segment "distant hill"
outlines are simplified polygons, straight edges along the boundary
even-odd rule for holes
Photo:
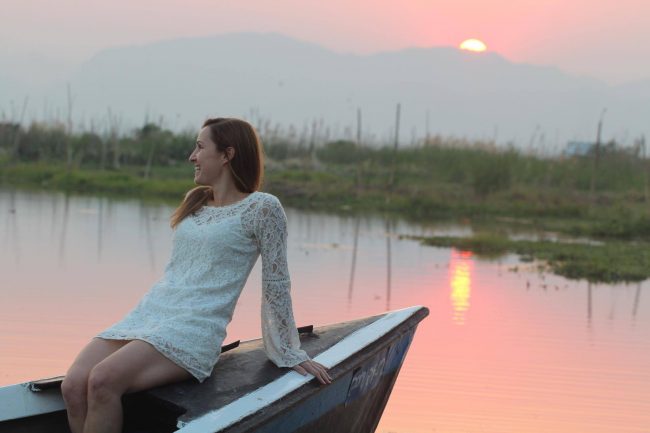
[[[197,126],[208,115],[252,117],[251,110],[254,106],[263,118],[286,125],[293,124],[299,130],[317,118],[331,126],[330,137],[356,130],[356,107],[362,108],[364,137],[389,141],[393,130],[396,103],[402,103],[401,141],[406,143],[425,134],[427,114],[430,132],[477,138],[496,138],[500,142],[514,140],[521,145],[528,145],[534,134],[536,143],[552,144],[570,139],[593,140],[600,111],[606,106],[604,137],[628,141],[646,130],[650,116],[650,80],[614,87],[592,78],[572,76],[552,67],[512,63],[496,53],[475,54],[446,47],[414,48],[368,55],[342,54],[278,34],[241,33],[202,38],[176,39],[146,45],[114,48],[100,52],[81,66],[68,78],[75,96],[74,112],[86,119],[104,117],[108,107],[122,116],[126,124],[139,125],[148,113],[150,120],[163,116],[168,127]],[[53,83],[49,98],[65,107],[63,83]]]

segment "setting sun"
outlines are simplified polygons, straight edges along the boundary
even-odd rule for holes
[[[459,47],[461,50],[465,50],[477,52],[482,52],[486,50],[487,48],[485,44],[481,41],[477,39],[467,39],[461,43]]]

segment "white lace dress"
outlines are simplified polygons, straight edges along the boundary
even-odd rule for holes
[[[264,349],[269,359],[279,367],[291,367],[309,359],[308,355],[302,350],[293,316],[287,260],[287,231],[286,216],[278,198],[268,193],[254,192],[241,201],[222,207],[205,206],[183,220],[176,228],[173,238],[172,254],[163,276],[124,318],[96,336],[105,339],[141,339],[151,344],[162,354],[191,373],[201,383],[209,376],[220,355],[220,349],[226,334],[226,326],[231,320],[236,303],[259,254],[262,258],[262,299],[261,318]]]

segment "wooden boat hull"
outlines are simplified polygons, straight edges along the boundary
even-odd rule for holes
[[[321,385],[311,376],[303,376],[289,369],[277,369],[265,356],[261,340],[251,340],[222,355],[211,377],[201,384],[191,380],[123,396],[125,432],[132,433],[162,432],[195,433],[248,433],[369,432],[374,432],[378,424],[419,322],[428,315],[428,308],[417,306],[361,319],[320,327],[307,334],[301,334],[301,344],[312,358],[329,367],[333,382],[325,386]],[[66,416],[60,393],[61,377],[0,388],[0,433],[9,432],[68,432]]]
[[[274,433],[279,432],[310,433],[315,432],[348,432],[369,433],[375,431],[403,362],[415,330],[414,328],[390,342],[388,347],[382,346],[355,362],[355,366],[344,366],[346,373],[337,377],[335,381],[310,397],[284,411],[279,412],[270,420],[260,422],[262,426],[247,428],[244,422],[241,427],[233,427],[226,432]]]

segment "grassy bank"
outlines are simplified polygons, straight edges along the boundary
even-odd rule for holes
[[[62,164],[51,164],[32,163],[28,164],[19,164],[0,168],[0,182],[4,185],[59,191],[129,197],[149,197],[177,201],[193,186],[191,179],[171,178],[144,179],[137,168],[128,168],[118,171],[87,168],[68,171]]]
[[[538,187],[525,184],[494,192],[484,197],[477,197],[472,188],[463,183],[427,182],[423,179],[399,177],[396,186],[387,187],[384,174],[376,171],[363,176],[361,183],[357,171],[344,166],[330,165],[318,169],[276,164],[271,164],[266,173],[264,189],[279,196],[286,204],[298,208],[332,212],[379,212],[418,221],[451,220],[465,219],[478,223],[498,222],[527,229],[546,230],[575,236],[622,240],[650,240],[650,213],[642,195],[634,191],[602,191],[593,196],[586,192],[578,190]],[[143,177],[143,168],[139,166],[124,166],[119,170],[100,170],[92,166],[69,171],[63,164],[22,163],[0,166],[0,183],[7,185],[74,192],[160,199],[176,204],[193,185],[191,164],[174,167],[154,167],[148,180]]]

